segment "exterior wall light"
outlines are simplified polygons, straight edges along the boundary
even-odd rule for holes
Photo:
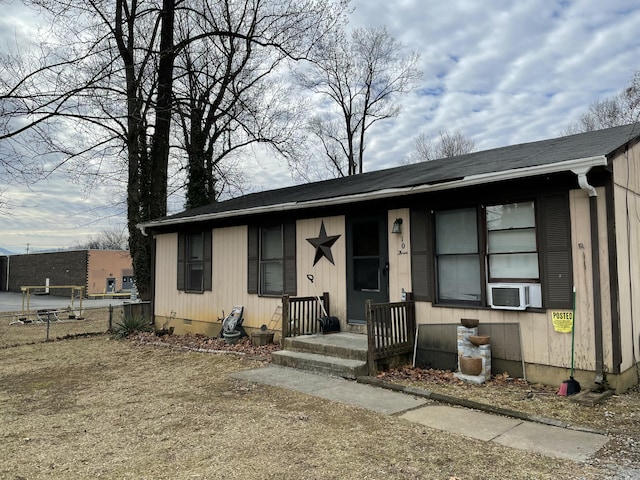
[[[402,232],[402,225],[403,221],[402,218],[397,218],[394,222],[392,228],[391,233],[396,234],[401,234]]]

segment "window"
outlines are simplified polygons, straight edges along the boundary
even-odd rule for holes
[[[203,268],[204,256],[203,247],[204,245],[202,232],[201,233],[187,235],[186,271],[185,276],[185,289],[191,291],[203,291]]]
[[[178,237],[178,284],[177,289],[190,292],[203,292],[212,289],[212,273],[211,268],[212,244],[211,242],[212,234],[211,230],[194,232],[180,233]]]
[[[438,301],[449,301],[480,302],[482,291],[480,273],[480,259],[478,243],[477,215],[475,207],[466,209],[454,210],[436,212],[435,218],[436,230],[436,259],[438,294]]]
[[[411,211],[411,256],[412,286],[415,299],[420,301],[477,305],[487,305],[486,283],[532,283],[540,285],[543,307],[563,309],[572,307],[573,265],[571,243],[571,222],[568,191],[542,193],[529,200],[512,203],[490,204],[486,207],[476,206],[452,210],[438,210],[416,209]]]
[[[537,281],[539,277],[538,256],[537,254],[534,201],[486,206],[484,217],[478,217],[476,207],[435,212],[435,239],[438,302],[465,302],[481,304],[483,284],[487,282],[506,281]],[[486,231],[486,253],[479,247]],[[486,279],[481,271],[486,258]]]
[[[296,272],[296,231],[295,222],[276,225],[248,225],[248,286],[247,290],[249,294],[270,295],[281,295],[285,293],[295,296],[297,283]]]
[[[488,270],[489,281],[538,280],[539,272],[535,224],[535,213],[534,202],[524,202],[490,206],[486,207]]]
[[[283,294],[284,279],[283,274],[283,235],[282,226],[280,225],[275,227],[261,228],[260,245],[260,293],[268,295]]]

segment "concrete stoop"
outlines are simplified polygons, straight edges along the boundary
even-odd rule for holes
[[[292,337],[284,339],[283,350],[272,353],[272,364],[290,367],[308,371],[354,379],[360,376],[367,375],[367,340],[365,335],[346,333],[335,333],[324,335],[320,334]]]

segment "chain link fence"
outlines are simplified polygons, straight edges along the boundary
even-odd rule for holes
[[[86,308],[80,312],[69,309],[53,310],[39,310],[26,312],[0,313],[0,348],[5,348],[28,344],[51,341],[85,335],[108,333],[116,323],[121,321],[125,313],[126,305],[104,307]]]

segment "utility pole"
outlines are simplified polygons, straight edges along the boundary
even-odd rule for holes
[[[29,251],[29,247],[30,245],[28,242],[26,245],[26,252],[28,255]]]

